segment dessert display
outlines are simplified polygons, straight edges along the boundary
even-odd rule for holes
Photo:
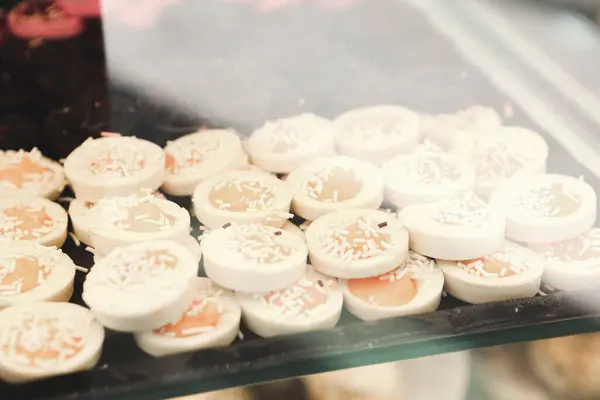
[[[410,154],[396,156],[382,163],[382,170],[385,183],[385,201],[399,209],[412,205],[456,197],[474,188],[475,184],[475,173],[470,163],[459,156],[434,150],[429,147],[422,146]]]
[[[361,159],[379,165],[383,161],[402,153],[407,153],[417,146],[420,140],[419,119],[418,115],[412,111],[402,107],[389,105],[367,107],[349,111],[338,116],[334,122],[335,127],[336,149],[339,154]]]
[[[178,320],[151,331],[135,333],[136,344],[146,352],[154,356],[158,356],[198,350],[211,347],[220,347],[229,345],[238,335],[241,316],[241,309],[232,293],[215,285],[207,278],[197,278],[195,282],[195,295],[192,305],[182,315]]]
[[[342,156],[327,158],[318,158],[303,165],[292,171],[285,179],[293,193],[292,206],[292,213],[308,220],[314,220],[330,212],[342,209],[365,208],[377,209],[383,201],[383,181],[380,170],[368,163],[354,158]]]
[[[137,332],[157,329],[166,324],[176,321],[191,305],[196,294],[195,281],[198,271],[198,262],[196,257],[182,245],[169,241],[153,241],[135,244],[125,247],[117,248],[97,262],[87,275],[84,283],[82,297],[100,323],[113,330],[127,332]]]
[[[592,228],[591,229],[573,238],[559,242],[538,244],[532,244],[527,246],[541,257],[544,268],[543,282],[559,290],[575,290],[593,287],[597,287],[600,283],[600,228]]]
[[[73,293],[76,266],[69,257],[57,248],[44,246],[35,242],[20,241],[16,242],[0,242],[0,309],[10,306],[37,302],[41,301],[68,302]]]
[[[192,195],[197,185],[202,181],[221,172],[238,168],[247,164],[245,156],[238,133],[228,130],[205,130],[186,135],[167,143],[165,149],[167,174],[162,188],[168,194],[176,196],[188,196]]]
[[[331,156],[335,155],[334,132],[332,123],[328,120],[312,114],[303,114],[298,116],[268,122],[253,132],[245,142],[245,151],[249,154],[251,162],[267,172],[287,174],[306,162],[321,156]]]
[[[34,241],[46,246],[62,247],[67,237],[68,220],[68,216],[66,212],[60,205],[43,198],[31,197],[33,198],[10,198],[0,199],[0,241]]]
[[[12,383],[20,383],[90,369],[94,366],[100,357],[104,338],[104,329],[94,318],[88,309],[74,304],[62,303],[39,302],[10,307],[0,311],[0,379]]]
[[[410,235],[410,248],[419,253],[435,259],[467,259],[483,257],[495,252],[500,249],[505,239],[506,219],[502,212],[489,206],[470,191],[452,199],[438,201],[429,203],[415,204],[402,209],[398,214],[398,218],[406,225]]]
[[[435,311],[440,304],[444,282],[444,276],[434,260],[410,250],[407,260],[400,266],[386,273],[372,277],[357,279],[351,279],[340,282],[343,288],[346,307],[350,313],[362,320],[368,321],[399,316],[418,314]]]
[[[476,304],[504,300],[508,300],[531,297],[538,293],[544,269],[542,261],[533,251],[513,243],[505,242],[500,250],[487,256],[472,259],[456,261],[438,260],[438,264],[443,272],[445,281],[444,287],[446,292],[457,298],[469,303]]]
[[[289,212],[292,199],[292,193],[288,185],[274,176],[265,172],[249,171],[228,171],[200,183],[196,188],[192,198],[195,215],[201,223],[211,229],[216,229],[228,223],[238,223],[243,224],[260,223],[280,227],[290,218]]]
[[[548,174],[528,175],[509,180],[493,192],[489,200],[490,205],[500,210],[506,214],[506,237],[517,242],[530,243],[547,243],[558,242],[571,239],[589,230],[595,224],[597,211],[597,197],[594,189],[583,180],[564,175]]]
[[[257,293],[281,289],[297,281],[305,274],[307,257],[307,246],[304,240],[299,236],[279,228],[258,224],[245,225],[227,224],[223,228],[215,229],[204,235],[201,244],[205,272],[210,279],[219,285],[232,290],[253,293]]]
[[[260,294],[250,294],[239,292],[237,298],[243,311],[244,322],[251,331],[262,337],[269,337],[302,332],[332,328],[338,323],[341,313],[343,301],[342,292],[336,280],[316,272],[309,268],[305,276],[294,283],[280,290],[275,290]]]
[[[141,189],[155,191],[163,184],[166,172],[165,167],[165,155],[163,150],[155,144],[135,137],[113,136],[102,137],[102,138],[86,140],[66,158],[64,165],[65,173],[77,198],[90,202],[96,202],[104,197],[119,196],[125,196],[135,194]]]
[[[365,278],[388,272],[405,262],[408,256],[408,248],[409,236],[407,231],[394,215],[377,210],[365,209],[335,211],[323,216],[314,221],[305,232],[311,265],[318,271],[327,275],[344,279]]]

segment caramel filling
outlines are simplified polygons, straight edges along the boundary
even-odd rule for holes
[[[209,194],[209,200],[212,206],[220,210],[235,212],[260,211],[267,209],[274,200],[275,196],[275,190],[269,187],[265,187],[258,182],[254,181],[232,181],[230,182],[223,182],[214,188]]]
[[[4,265],[0,265],[0,294],[5,295],[25,293],[35,288],[44,282],[50,274],[50,269],[46,266],[42,266],[36,257],[21,257],[5,261]]]
[[[46,212],[44,208],[35,208],[22,205],[18,205],[3,211],[5,220],[11,222],[8,226],[0,227],[0,233],[6,236],[10,236],[19,240],[34,240],[51,232],[53,225],[53,220]]]
[[[339,167],[335,167],[326,175],[307,182],[306,185],[308,192],[308,196],[316,200],[327,202],[339,202],[349,200],[357,196],[360,192],[362,188],[362,184],[353,171]]]
[[[24,154],[19,163],[10,163],[10,165],[5,165],[0,171],[0,181],[4,182],[8,182],[17,188],[21,189],[26,183],[39,182],[41,175],[50,170],[35,162],[29,154]]]
[[[508,261],[497,259],[492,256],[483,258],[461,261],[463,262],[458,263],[464,265],[468,272],[476,275],[500,277],[507,277],[516,275],[519,273],[515,268],[515,266]]]
[[[183,338],[195,336],[210,330],[217,325],[221,315],[219,308],[215,302],[207,302],[207,300],[196,299],[188,311],[174,324],[168,324],[152,332],[164,336]]]
[[[406,305],[414,299],[417,293],[417,286],[415,281],[411,278],[411,274],[400,269],[381,276],[362,279],[352,279],[348,281],[348,290],[355,296],[371,305],[385,307],[394,307]]]

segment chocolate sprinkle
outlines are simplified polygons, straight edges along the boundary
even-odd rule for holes
[[[278,236],[282,235],[282,232],[281,231],[277,231],[273,233],[275,234],[274,235]]]
[[[387,226],[389,224],[386,222],[381,222],[383,223],[379,223],[378,226],[379,228],[383,228]]]
[[[222,228],[225,229],[231,226],[231,223],[227,223],[223,225]]]
[[[323,284],[322,280],[318,280],[317,283],[318,283],[320,287],[324,287],[324,282]]]

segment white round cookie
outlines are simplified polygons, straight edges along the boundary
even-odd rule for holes
[[[200,131],[180,137],[173,141],[167,143],[165,149],[167,174],[162,188],[168,194],[175,196],[188,196],[192,195],[197,185],[202,181],[221,172],[233,169],[237,169],[247,165],[247,158],[243,150],[239,135],[234,130],[214,129]]]
[[[188,310],[175,322],[151,331],[136,333],[134,337],[139,347],[147,353],[156,357],[166,355],[194,351],[207,348],[227,346],[233,342],[238,335],[241,316],[241,309],[232,293],[216,286],[208,278],[197,278],[195,284],[195,296],[192,304]]]
[[[91,245],[90,223],[88,217],[90,210],[95,204],[78,199],[73,199],[69,204],[68,212],[72,225],[73,232],[77,238],[81,242],[87,245]]]
[[[529,246],[542,260],[544,268],[543,282],[552,287],[559,290],[576,290],[600,286],[600,228],[594,227],[584,233],[566,241],[544,244],[533,244]]]
[[[281,290],[277,290],[262,294],[237,293],[237,298],[242,308],[244,321],[247,327],[253,332],[260,336],[265,338],[282,335],[332,328],[338,323],[341,314],[343,302],[342,292],[336,280],[308,269],[306,275],[293,284]]]
[[[92,247],[101,254],[109,254],[113,249],[136,243],[155,240],[170,240],[181,243],[190,233],[190,216],[187,210],[168,200],[158,198],[149,193],[122,197],[111,197],[102,199],[89,210],[87,217],[89,225],[89,234]]]
[[[460,150],[465,141],[469,142],[478,138],[493,135],[502,124],[500,115],[494,109],[484,106],[476,105],[464,109],[452,114],[447,114],[429,115],[423,116],[421,124],[421,130],[424,135],[433,142],[446,150]]]
[[[502,127],[492,135],[480,138],[474,143],[474,147],[468,152],[473,155],[477,173],[476,192],[481,198],[488,199],[493,190],[512,177],[524,174],[540,174],[545,173],[549,149],[547,144],[543,137],[535,132],[521,127]]]
[[[72,260],[65,254],[57,248],[44,246],[36,242],[23,241],[0,242],[0,309],[9,306],[43,301],[64,302],[69,301],[73,293],[73,289],[76,267]]]
[[[565,175],[551,174],[516,177],[507,181],[493,192],[489,200],[490,205],[505,213],[507,221],[506,238],[519,242],[528,243],[551,243],[571,239],[589,230],[595,223],[597,212],[597,197],[594,189],[587,183],[582,180]]]
[[[532,297],[538,293],[543,272],[543,264],[537,255],[530,250],[510,242],[506,242],[499,251],[484,257],[460,261],[454,261],[438,260],[438,264],[444,273],[445,283],[445,291],[455,297],[468,303],[477,304],[498,301]]]
[[[307,246],[302,238],[285,230],[259,224],[243,225],[234,224],[208,232],[203,237],[201,244],[202,253],[204,258],[204,268],[208,277],[220,286],[236,291],[241,291],[251,293],[263,293],[267,291],[281,289],[291,284],[299,279],[305,274],[307,257]]]
[[[35,148],[28,152],[24,150],[14,151],[12,150],[0,151],[0,197],[42,197],[52,200],[56,200],[65,187],[66,183],[65,175],[62,166],[58,163],[48,158],[44,157],[38,149]]]
[[[393,214],[371,209],[359,209],[338,211],[325,215],[312,222],[305,232],[311,263],[316,270],[327,275],[344,279],[365,278],[391,271],[406,261],[408,254],[408,232]]]
[[[290,173],[286,180],[293,192],[292,207],[293,213],[307,220],[313,220],[332,211],[341,209],[364,208],[378,209],[383,200],[383,181],[380,170],[368,162],[344,156],[337,156],[328,158],[319,158],[303,165]]]
[[[166,175],[165,160],[165,154],[162,148],[151,142],[133,137],[112,136],[95,139],[88,139],[77,148],[65,159],[64,166],[65,173],[77,199],[94,203],[105,197],[135,195],[141,188],[154,192],[162,185]]]
[[[68,216],[65,210],[59,205],[51,201],[44,198],[5,198],[0,200],[0,240],[36,241],[43,245],[48,246],[62,247],[67,237],[68,220]]]
[[[276,173],[288,173],[308,161],[320,156],[331,156],[335,154],[335,145],[332,122],[327,119],[311,114],[303,114],[296,116],[267,122],[251,134],[250,138],[245,141],[245,149],[249,156],[252,163],[265,171]]]
[[[475,171],[470,163],[457,155],[430,150],[426,148],[420,148],[412,154],[396,156],[382,164],[382,170],[385,183],[385,196],[386,202],[398,208],[402,208],[414,204],[429,202],[458,196],[474,188],[475,180]]]
[[[10,383],[21,383],[91,369],[97,362],[100,357],[104,338],[104,329],[94,318],[88,309],[71,303],[36,302],[7,308],[0,312],[0,379]]]
[[[482,257],[500,249],[503,245],[506,226],[506,220],[502,212],[488,206],[472,192],[468,192],[461,196],[436,202],[421,204],[414,204],[403,209],[398,213],[398,217],[408,228],[410,235],[410,247],[415,251],[426,256],[437,259],[468,259]]]
[[[440,269],[436,267],[435,261],[410,250],[408,261],[399,267],[387,273],[374,277],[344,281],[340,282],[344,292],[344,299],[346,307],[350,313],[362,320],[369,321],[400,316],[412,315],[435,311],[440,304],[444,282],[444,276]]]
[[[381,162],[401,153],[407,153],[418,145],[420,138],[419,126],[420,122],[419,116],[415,112],[399,106],[391,105],[379,105],[350,110],[340,115],[334,120],[336,144],[338,154],[349,156],[369,162],[379,166]]]
[[[183,246],[171,241],[153,241],[117,248],[97,262],[87,275],[83,287],[82,298],[103,325],[116,331],[131,332],[147,331],[159,328],[166,324],[176,322],[192,303],[195,293],[195,281],[199,268],[197,258]]]
[[[260,223],[280,227],[292,216],[289,212],[292,199],[292,194],[288,184],[265,172],[249,171],[231,171],[220,174],[202,182],[197,187],[192,198],[195,215],[201,223],[211,229],[216,229],[227,223],[236,223],[243,224]]]

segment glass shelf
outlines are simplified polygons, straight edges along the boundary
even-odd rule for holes
[[[502,111],[507,123],[528,127],[543,134],[550,147],[549,171],[583,177],[596,188],[600,188],[599,169],[593,155],[600,154],[600,141],[591,134],[599,127],[583,108],[549,86],[547,77],[536,75],[533,64],[519,59],[515,51],[479,20],[465,2],[455,8],[435,1],[381,0],[375,5],[365,0],[338,12],[311,6],[297,6],[270,14],[257,12],[248,5],[188,0],[166,10],[154,26],[133,29],[116,20],[91,21],[81,39],[36,46],[9,37],[0,50],[0,73],[10,73],[10,84],[0,79],[4,91],[17,89],[30,73],[42,91],[53,92],[53,78],[44,71],[54,71],[70,84],[52,98],[26,92],[18,105],[0,101],[0,133],[5,120],[10,132],[27,131],[27,110],[49,109],[48,115],[32,124],[46,132],[37,144],[58,160],[87,137],[105,129],[135,135],[161,144],[201,126],[232,127],[245,134],[266,120],[310,111],[330,118],[348,109],[369,104],[396,103],[427,113],[449,112],[480,103]],[[19,386],[0,385],[1,399],[53,400],[64,399],[157,399],[358,366],[475,348],[600,330],[600,294],[594,290],[568,293],[551,291],[531,299],[468,306],[449,296],[443,299],[439,312],[375,322],[362,322],[345,313],[338,327],[331,330],[263,340],[242,328],[244,338],[229,347],[155,359],[139,351],[130,335],[109,332],[100,363],[90,371]],[[91,265],[91,254],[72,245],[64,250],[83,266]],[[173,114],[169,108],[183,105],[201,111],[199,118]],[[78,276],[76,286],[80,291],[84,276]],[[189,207],[189,201],[179,199],[182,205]],[[74,302],[82,302],[77,292]],[[104,29],[103,43],[98,35]]]

